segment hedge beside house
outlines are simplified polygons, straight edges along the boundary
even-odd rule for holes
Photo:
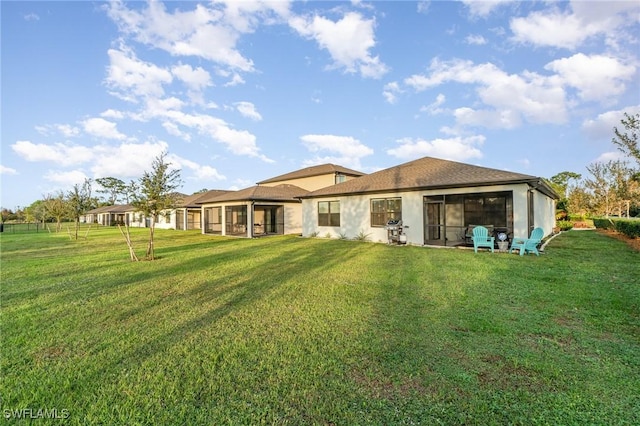
[[[636,219],[623,219],[601,218],[594,218],[593,220],[596,228],[601,229],[610,229],[615,230],[628,236],[632,238],[640,237],[640,220]]]

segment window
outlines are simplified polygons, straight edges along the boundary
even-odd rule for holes
[[[335,178],[335,182],[336,184],[341,183],[346,181],[346,175],[340,173],[336,173]]]
[[[324,201],[322,202],[318,202],[318,226],[340,226],[340,201]]]
[[[385,226],[389,220],[398,220],[402,219],[402,198],[387,198],[383,199],[371,199],[371,227],[381,226]]]
[[[509,227],[509,217],[512,210],[511,201],[511,197],[504,193],[493,193],[484,195],[468,196],[464,198],[464,219],[465,225],[492,225],[498,227]]]

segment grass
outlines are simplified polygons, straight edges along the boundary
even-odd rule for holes
[[[31,409],[68,410],[68,424],[316,424],[320,425],[471,424],[640,424],[640,256],[622,243],[592,231],[571,231],[554,238],[541,257],[455,250],[391,246],[353,241],[280,237],[249,240],[204,236],[194,232],[156,230],[156,261],[131,263],[123,239],[112,227],[90,230],[87,239],[71,242],[66,234],[1,234],[1,397],[3,413],[16,420],[12,410]],[[142,251],[147,230],[133,230],[134,238]]]

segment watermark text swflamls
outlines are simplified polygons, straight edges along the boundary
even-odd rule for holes
[[[19,409],[3,409],[3,416],[7,419],[66,419],[70,417],[70,412],[68,409],[64,409],[50,408],[52,409],[42,408],[37,409],[29,408],[23,408]]]

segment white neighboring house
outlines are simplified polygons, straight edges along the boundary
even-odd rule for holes
[[[470,228],[476,225],[488,226],[495,232],[504,232],[510,238],[528,236],[534,227],[542,227],[546,236],[551,233],[555,224],[556,201],[559,197],[545,181],[538,177],[428,157],[425,157],[335,185],[316,190],[302,196],[303,236],[313,235],[354,238],[360,235],[367,235],[370,241],[388,242],[388,232],[385,226],[390,219],[402,220],[407,244],[451,246],[469,244]]]

